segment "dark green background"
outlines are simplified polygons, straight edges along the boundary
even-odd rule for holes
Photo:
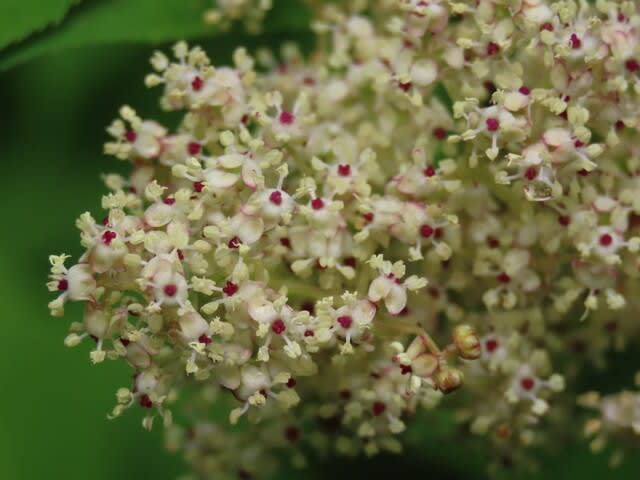
[[[141,412],[134,408],[115,422],[105,419],[114,403],[116,388],[129,385],[131,370],[125,365],[108,362],[91,367],[86,345],[69,351],[62,344],[69,322],[80,319],[80,311],[70,307],[66,318],[50,318],[46,306],[51,297],[45,287],[49,253],[80,254],[74,219],[86,209],[97,213],[103,188],[100,173],[125,170],[125,165],[101,154],[106,128],[122,103],[130,103],[144,116],[157,116],[157,91],[149,91],[142,85],[153,43],[202,34],[197,13],[186,19],[194,25],[153,37],[131,33],[106,41],[78,41],[67,44],[55,36],[80,15],[94,14],[82,4],[60,27],[52,27],[0,52],[0,65],[10,65],[26,51],[27,61],[0,73],[0,301],[1,312],[0,371],[0,479],[171,479],[185,470],[179,458],[164,453],[160,427],[149,433],[141,429]],[[429,421],[415,435],[427,438],[405,456],[363,461],[328,460],[301,474],[289,474],[286,478],[376,478],[408,476],[412,478],[483,478],[481,452],[449,441],[440,442],[433,424]],[[544,470],[533,478],[555,479],[586,478],[630,479],[640,472],[638,460],[627,462],[624,467],[609,474],[604,456],[589,456],[584,445],[565,445],[554,457],[542,459]],[[10,10],[16,3],[8,0],[0,0],[0,30],[13,20],[24,32],[14,38],[27,35],[30,25],[47,25],[38,19],[22,18],[25,10]],[[227,58],[230,48],[242,41],[236,34],[206,40],[216,59]],[[139,0],[141,19],[151,4],[146,0]],[[107,9],[110,1],[83,2]],[[272,43],[290,36],[282,33],[268,37]],[[186,1],[195,13],[200,4]],[[49,0],[27,1],[34,7]],[[126,25],[128,12],[124,8],[121,19]],[[55,48],[47,48],[50,37]]]

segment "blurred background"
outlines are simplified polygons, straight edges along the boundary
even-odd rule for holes
[[[100,198],[104,191],[100,175],[112,171],[126,172],[126,165],[102,155],[106,125],[114,118],[120,105],[128,102],[144,116],[163,118],[157,105],[158,91],[148,90],[142,85],[152,51],[184,36],[204,44],[215,62],[224,62],[236,44],[267,42],[274,45],[289,38],[304,38],[305,13],[287,0],[275,1],[280,9],[270,21],[270,31],[264,39],[247,39],[237,33],[215,34],[201,23],[201,14],[211,2],[204,0],[20,0],[0,0],[0,287],[2,335],[0,357],[0,479],[20,480],[49,478],[82,479],[171,479],[186,471],[179,457],[164,453],[161,428],[149,433],[141,428],[142,412],[133,408],[118,420],[108,421],[106,415],[114,405],[116,388],[128,385],[132,371],[125,365],[109,361],[93,367],[88,359],[88,345],[71,350],[62,346],[69,322],[80,319],[80,311],[70,307],[64,319],[49,317],[47,302],[52,298],[45,288],[49,254],[66,252],[77,258],[81,251],[74,218],[87,209],[98,218]],[[417,447],[402,456],[363,460],[322,461],[304,473],[285,473],[279,478],[341,479],[392,475],[444,479],[485,478],[483,449],[440,440],[440,433],[450,428],[446,419],[433,418],[409,434],[418,437]],[[524,476],[509,473],[508,478],[538,479],[605,478],[613,480],[640,478],[640,459],[628,459],[620,469],[608,471],[605,456],[591,456],[584,444],[566,444],[555,456],[543,459],[540,473]]]

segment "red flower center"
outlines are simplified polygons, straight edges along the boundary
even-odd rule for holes
[[[346,316],[341,316],[337,318],[337,322],[341,325],[342,328],[346,329],[350,328],[353,322],[353,320],[351,316],[345,315]]]
[[[280,191],[276,190],[277,191],[274,191],[270,194],[269,199],[272,203],[279,206],[282,202],[282,194]]]
[[[194,191],[198,193],[202,192],[202,191],[204,187],[204,183],[201,181],[197,181],[193,183],[193,185]]]
[[[573,49],[577,49],[581,48],[582,44],[582,43],[579,37],[575,34],[575,33],[571,35],[570,40],[571,46]]]
[[[491,132],[494,132],[498,130],[500,126],[500,123],[498,119],[494,118],[487,118],[486,121],[487,130]]]
[[[222,288],[223,293],[224,293],[229,296],[231,296],[235,294],[239,290],[239,286],[231,281],[226,281],[226,286]]]
[[[191,86],[194,91],[199,91],[203,88],[204,82],[202,78],[198,76],[196,76],[191,83]]]
[[[112,240],[116,238],[117,236],[118,235],[114,232],[108,230],[103,233],[101,238],[103,243],[108,246],[111,244]]]
[[[510,276],[504,272],[502,272],[496,277],[499,282],[505,284],[510,282],[511,280]]]
[[[311,202],[311,206],[314,210],[318,210],[323,208],[324,206],[324,201],[320,198],[314,198]]]
[[[528,167],[525,173],[525,177],[529,180],[532,181],[537,177],[538,173],[536,168],[534,167]]]
[[[212,343],[212,339],[208,336],[204,334],[203,334],[198,338],[198,342],[203,344],[208,345]]]
[[[522,94],[528,96],[531,92],[531,91],[528,87],[524,86],[521,86],[518,91]]]
[[[534,379],[530,377],[525,377],[520,380],[520,384],[523,389],[527,391],[529,391],[533,389],[535,385],[535,379]]]
[[[228,243],[228,247],[232,249],[237,249],[242,242],[241,241],[237,236],[234,236],[234,237],[230,239]]]
[[[68,282],[66,279],[62,279],[58,281],[57,288],[60,291],[66,291],[68,288]]]
[[[404,83],[399,83],[399,87],[403,92],[407,92],[411,89],[412,85],[412,83],[410,82],[406,82]]]
[[[493,42],[489,42],[487,46],[487,55],[491,56],[500,52],[500,46]]]
[[[640,69],[640,64],[637,60],[633,59],[630,59],[625,62],[625,66],[628,71],[632,73],[638,72]]]
[[[434,129],[433,134],[437,139],[441,140],[445,139],[447,135],[447,131],[442,127],[438,127]]]
[[[286,111],[282,111],[279,116],[279,120],[281,124],[286,125],[291,125],[295,120],[295,116],[291,113]]]
[[[271,329],[272,327],[272,331],[276,334],[281,334],[286,330],[286,326],[282,319],[276,319],[272,324]]]
[[[374,416],[380,416],[386,410],[386,406],[384,402],[377,401],[373,404],[372,408],[372,412]]]
[[[434,167],[432,166],[428,166],[424,169],[423,174],[427,177],[433,177],[436,173],[436,171]]]
[[[422,237],[427,238],[431,237],[434,233],[434,229],[430,226],[425,224],[420,227],[420,233]]]
[[[172,297],[176,295],[177,291],[177,286],[174,284],[167,284],[164,288],[163,290],[166,295],[170,297]]]
[[[609,234],[604,234],[600,236],[599,241],[600,245],[605,246],[609,246],[611,245],[613,241],[613,237]]]
[[[130,143],[132,143],[136,141],[137,137],[137,133],[134,131],[127,131],[124,136],[126,140]]]
[[[197,155],[199,154],[201,150],[201,146],[199,143],[195,142],[190,142],[187,147],[188,153],[191,155]]]
[[[350,175],[351,173],[351,166],[348,164],[340,164],[338,167],[338,174],[341,176],[345,177]]]
[[[153,404],[148,394],[143,394],[140,398],[140,403],[141,407],[146,408],[152,408]]]
[[[568,226],[570,223],[570,217],[567,215],[562,215],[558,217],[558,223],[563,226]]]
[[[485,343],[485,347],[487,351],[491,353],[495,351],[498,347],[499,346],[499,342],[495,339],[488,339]]]
[[[291,242],[289,238],[285,237],[279,239],[281,245],[287,248],[290,248],[291,246]]]

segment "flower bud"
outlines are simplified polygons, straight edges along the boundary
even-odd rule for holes
[[[481,353],[481,346],[477,336],[473,328],[468,325],[458,325],[453,331],[453,341],[461,357],[465,359],[471,360],[479,358]]]
[[[437,372],[434,378],[437,387],[443,394],[448,394],[456,390],[462,386],[464,378],[463,372],[456,368],[446,366]]]

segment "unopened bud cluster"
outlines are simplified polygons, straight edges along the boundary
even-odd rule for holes
[[[204,51],[178,42],[171,57],[156,52],[146,85],[163,89],[161,106],[184,115],[176,129],[143,118],[127,105],[110,127],[105,152],[131,164],[129,176],[107,175],[102,220],[85,213],[77,221],[85,253],[71,265],[66,255],[52,256],[49,289],[60,293],[49,305],[54,316],[62,315],[67,300],[85,303],[84,321],[73,323],[65,344],[92,343],[91,361],[124,360],[135,370],[133,383],[119,390],[113,417],[134,406],[146,409],[145,428],[161,417],[170,450],[180,450],[201,478],[249,478],[272,475],[282,448],[294,466],[305,466],[308,452],[353,454],[401,450],[398,436],[418,409],[451,409],[471,435],[481,435],[496,452],[496,465],[527,464],[528,446],[552,446],[561,421],[570,422],[593,406],[601,417],[586,422],[596,450],[607,441],[618,442],[617,456],[640,438],[640,410],[637,393],[602,396],[593,392],[577,403],[574,381],[580,372],[604,367],[610,351],[637,347],[640,336],[640,140],[640,15],[636,1],[454,0],[347,0],[332,2],[309,1],[318,46],[308,58],[289,43],[280,52],[235,50],[231,66],[213,66]],[[209,19],[224,23],[242,18],[258,24],[272,2],[221,0]],[[183,411],[185,421],[173,423],[172,411]],[[226,422],[211,412],[225,411]]]

